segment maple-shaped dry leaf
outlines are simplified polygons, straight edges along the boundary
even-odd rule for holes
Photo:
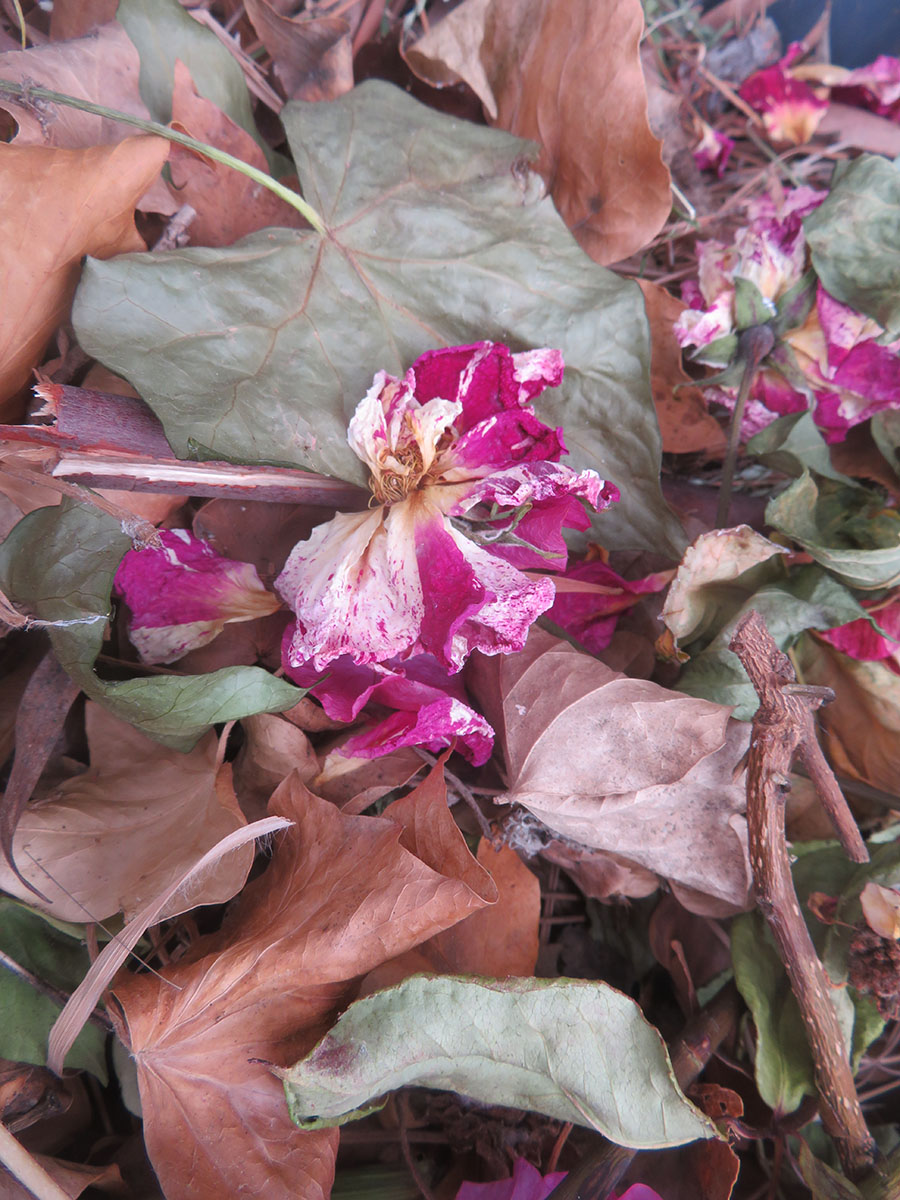
[[[264,1195],[267,1200],[326,1200],[333,1175],[336,1134],[299,1132],[290,1122],[282,1087],[266,1064],[286,1066],[313,1045],[337,1010],[354,997],[354,979],[497,899],[493,882],[471,855],[448,810],[441,772],[436,768],[407,805],[408,827],[386,817],[348,817],[290,776],[274,795],[269,809],[289,817],[296,825],[278,838],[271,867],[247,887],[219,933],[201,939],[183,960],[163,972],[163,976],[121,976],[114,990],[124,1012],[125,1040],[136,1058],[147,1149],[168,1200],[213,1200],[242,1195]]]
[[[490,873],[497,887],[498,899],[493,906],[477,911],[449,929],[442,931],[412,950],[377,967],[362,980],[360,994],[368,994],[392,986],[417,973],[467,974],[498,978],[530,976],[534,974],[539,948],[539,927],[541,900],[539,880],[508,845],[497,850],[483,837],[477,849],[477,861]],[[400,816],[405,799],[389,807],[386,813]]]
[[[28,381],[49,337],[67,313],[79,276],[81,258],[87,253],[101,258],[145,248],[132,219],[137,201],[161,169],[169,144],[158,137],[133,137],[114,145],[68,150],[30,146],[0,145],[0,271],[6,295],[16,301],[6,303],[0,316],[0,406]]]
[[[730,708],[668,690],[650,682],[626,677],[537,629],[522,652],[494,659],[476,655],[469,677],[470,686],[503,745],[507,771],[507,800],[525,806],[553,831],[587,846],[611,851],[667,879],[686,907],[710,913],[746,908],[750,878],[746,847],[745,800],[742,778],[732,778],[749,740],[749,726],[730,719]]]
[[[145,120],[151,117],[139,94],[140,59],[137,51],[119,23],[110,22],[90,36],[19,51],[9,51],[0,55],[0,78],[20,83],[34,82],[42,87],[105,106]],[[0,107],[9,111],[19,126],[13,144],[48,146],[70,149],[117,143],[134,134],[133,128],[115,121],[66,106],[58,106],[47,103],[21,104],[11,97],[1,96]]]
[[[64,921],[104,920],[120,911],[129,917],[226,835],[245,824],[230,784],[230,767],[216,770],[217,739],[211,732],[188,754],[166,749],[95,704],[87,704],[86,723],[91,764],[87,771],[61,783],[47,798],[28,809],[18,823],[12,853],[21,872],[50,902],[39,902],[4,862],[0,864],[0,887]],[[182,912],[201,904],[223,903],[242,888],[253,860],[253,847],[249,845],[229,855],[168,907],[166,916]]]
[[[556,206],[583,248],[598,262],[606,264],[624,259],[646,245],[664,224],[671,207],[670,176],[661,158],[661,145],[650,130],[647,115],[647,97],[638,49],[644,21],[640,0],[586,0],[561,5],[551,0],[466,0],[406,52],[407,62],[420,77],[439,86],[465,80],[480,97],[493,125],[539,142],[543,150],[536,166],[548,182]]]
[[[190,240],[193,245],[220,247],[230,245],[246,235],[269,226],[304,228],[306,223],[297,211],[260,184],[231,168],[185,148],[173,145],[170,149],[169,162],[173,182],[182,203],[190,204],[198,212],[190,227]],[[175,65],[175,82],[172,100],[172,123],[175,128],[231,154],[261,171],[268,169],[265,157],[253,138],[217,106],[197,93],[187,67],[179,61]]]
[[[284,15],[285,9],[266,0],[246,0],[244,8],[260,39],[273,60],[275,73],[288,98],[315,101],[332,99],[350,90],[353,85],[353,54],[347,16],[319,13],[314,9],[293,17]]]

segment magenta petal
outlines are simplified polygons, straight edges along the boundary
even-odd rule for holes
[[[595,584],[610,589],[608,593],[572,592],[558,590],[553,607],[549,610],[548,617],[572,636],[592,653],[597,654],[609,645],[620,615],[636,604],[642,595],[659,591],[666,587],[671,578],[671,571],[655,573],[634,581],[627,581],[606,564],[598,560],[578,564],[565,572],[564,578]]]
[[[872,609],[872,616],[889,637],[881,635],[868,620],[862,618],[819,634],[825,640],[850,657],[862,661],[878,661],[897,658],[900,654],[900,601],[895,600]]]
[[[340,753],[348,757],[376,758],[405,746],[422,746],[435,753],[452,745],[475,766],[483,765],[492,754],[494,731],[484,718],[459,700],[449,697],[442,698],[420,706],[411,711],[399,711],[353,735],[341,746]]]
[[[454,663],[452,645],[455,632],[465,620],[479,611],[487,602],[497,597],[488,592],[446,527],[442,516],[435,511],[431,519],[417,521],[415,546],[423,597],[423,614],[420,628],[419,643],[422,649],[433,654],[441,662],[458,669],[462,662]]]
[[[619,1200],[664,1200],[655,1190],[646,1185],[639,1183],[632,1185],[623,1193],[619,1196]]]
[[[517,409],[501,413],[477,423],[458,438],[452,450],[441,459],[449,470],[464,469],[476,475],[483,467],[498,467],[521,461],[558,460],[566,451],[561,430],[546,426],[528,409]]]
[[[146,663],[170,662],[211,641],[227,623],[254,619],[275,612],[280,606],[277,598],[264,587],[253,565],[222,557],[209,545],[183,529],[158,531],[162,546],[127,551],[120,564],[113,583],[116,594],[124,598],[132,614],[129,636]]]
[[[550,1193],[566,1176],[566,1172],[555,1172],[543,1177],[536,1167],[523,1158],[518,1158],[515,1163],[512,1177],[488,1183],[462,1183],[455,1200],[545,1200]]]

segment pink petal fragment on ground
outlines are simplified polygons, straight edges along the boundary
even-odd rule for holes
[[[483,765],[492,753],[494,732],[486,720],[467,705],[452,697],[444,697],[411,711],[399,711],[351,736],[340,748],[340,754],[350,757],[375,758],[405,746],[422,746],[435,754],[451,745],[475,766]]]
[[[543,1177],[536,1167],[523,1158],[518,1158],[514,1166],[513,1175],[509,1178],[488,1183],[462,1183],[455,1200],[545,1200],[552,1190],[565,1178],[566,1172],[555,1172]]]
[[[211,641],[227,623],[250,620],[271,614],[280,607],[279,599],[264,587],[253,565],[222,557],[207,543],[183,529],[158,531],[163,547],[128,551],[119,566],[114,583],[115,593],[124,598],[133,616],[128,635],[146,663],[170,662]]]

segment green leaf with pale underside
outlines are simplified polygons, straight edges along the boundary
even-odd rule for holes
[[[803,223],[815,270],[827,291],[845,304],[870,316],[895,335],[900,332],[900,168],[880,155],[864,155],[843,169],[838,180],[823,204],[805,218]]]
[[[520,1108],[600,1130],[614,1142],[635,1148],[660,1148],[716,1136],[713,1125],[678,1089],[662,1039],[630,998],[602,983],[563,979],[552,980],[518,979],[496,980],[419,975],[354,1003],[309,1055],[282,1074],[292,1120],[306,1128],[333,1125],[352,1119],[384,1093],[409,1084],[454,1091],[483,1102]]]
[[[610,547],[636,546],[681,553],[681,530],[662,500],[659,482],[661,443],[649,388],[649,335],[638,286],[596,265],[579,249],[526,161],[535,153],[531,143],[438,113],[384,82],[369,81],[334,102],[288,104],[282,114],[304,195],[323,217],[330,233],[267,229],[225,249],[190,249],[88,262],[76,300],[74,318],[81,345],[135,385],[160,418],[177,453],[187,457],[191,438],[225,459],[287,463],[364,484],[364,468],[346,443],[347,422],[379,369],[400,376],[417,356],[431,348],[490,339],[517,350],[548,346],[562,350],[567,368],[563,386],[537,401],[542,419],[563,427],[572,468],[593,468],[620,487],[623,500],[597,518],[598,536]]]
[[[132,541],[113,518],[92,507],[65,500],[59,506],[35,510],[17,524],[0,547],[0,588],[20,611],[49,624],[48,632],[61,665],[91,698],[167,746],[186,752],[211,725],[259,712],[282,711],[296,703],[305,693],[258,667],[229,667],[202,676],[157,675],[113,682],[100,680],[92,667],[100,650],[110,609],[110,596],[115,570]]]

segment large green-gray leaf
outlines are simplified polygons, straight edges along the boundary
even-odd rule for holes
[[[261,231],[226,249],[192,249],[88,262],[73,316],[83,346],[135,385],[160,418],[177,453],[186,457],[197,442],[223,457],[290,464],[365,483],[363,467],[346,443],[347,422],[379,369],[399,375],[426,349],[489,338],[516,350],[549,345],[563,350],[567,368],[563,386],[537,403],[543,419],[563,426],[573,468],[591,467],[620,486],[623,500],[598,518],[598,534],[607,546],[636,546],[681,553],[681,530],[662,500],[659,484],[660,438],[650,394],[648,331],[640,289],[590,261],[575,243],[527,162],[535,150],[530,143],[429,110],[389,84],[371,80],[334,102],[288,104],[282,114],[305,196],[329,225],[329,235],[279,229]]]
[[[806,410],[800,413],[794,413],[778,418],[751,438],[746,447],[747,452],[758,457],[766,464],[790,476],[799,476],[806,470],[811,470],[822,476],[849,483],[848,478],[832,468],[828,447],[810,412]]]
[[[0,588],[21,611],[49,624],[49,633],[60,663],[89,696],[167,746],[187,751],[211,725],[260,712],[282,711],[296,703],[304,693],[258,667],[230,667],[200,676],[154,676],[116,682],[101,681],[92,668],[100,648],[110,610],[110,593],[116,568],[131,542],[114,519],[95,508],[66,500],[59,506],[35,510],[17,524],[0,548]]]
[[[880,496],[866,488],[843,485],[806,472],[768,505],[765,518],[768,523],[804,547],[814,558],[848,586],[863,589],[890,587],[900,583],[900,517],[895,510],[885,505]]]
[[[165,124],[171,120],[175,61],[179,60],[186,65],[199,94],[212,102],[258,141],[259,137],[252,114],[248,89],[242,72],[235,58],[212,31],[190,16],[177,0],[119,0],[116,16],[140,55],[140,95],[155,120]]]
[[[534,1111],[599,1130],[616,1143],[636,1148],[659,1148],[715,1136],[714,1126],[680,1093],[662,1039],[631,999],[605,984],[584,981],[519,979],[493,980],[446,976],[417,976],[354,1003],[309,1055],[283,1074],[291,1118],[306,1129],[342,1123],[388,1091],[411,1084],[454,1091],[481,1101]]]
[[[0,1012],[4,1013],[0,1027],[0,1058],[46,1066],[48,1035],[60,1012],[65,999],[79,984],[90,967],[90,958],[84,945],[78,939],[81,929],[50,923],[39,914],[15,901],[0,897],[0,949],[19,966],[61,994],[59,1003],[24,979],[7,969],[0,969]],[[105,1084],[107,1078],[104,1031],[89,1023],[80,1033],[66,1059],[66,1066],[72,1069],[87,1069]]]
[[[748,611],[755,610],[760,613],[779,648],[786,651],[801,633],[809,629],[826,630],[861,618],[866,620],[869,616],[849,590],[816,565],[797,568],[785,579],[780,561],[770,566],[775,580],[752,593],[703,650],[693,655],[678,678],[678,690],[723,704],[733,705],[736,719],[750,720],[758,707],[758,697],[740,662],[729,647],[736,625]],[[735,582],[736,588],[740,586],[740,576]]]
[[[864,155],[843,170],[826,200],[803,221],[814,267],[826,290],[838,299],[875,319],[890,332],[900,333],[900,168],[882,156]]]

